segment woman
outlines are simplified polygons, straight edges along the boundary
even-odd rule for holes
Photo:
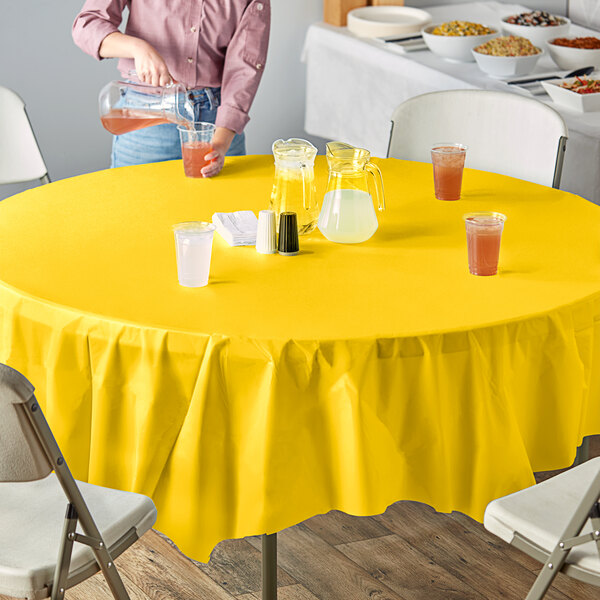
[[[194,105],[195,120],[216,123],[211,152],[204,157],[212,162],[203,168],[202,175],[208,178],[219,173],[223,166],[225,155],[245,155],[244,128],[249,119],[248,114],[263,72],[267,54],[270,22],[270,0],[110,0],[87,0],[73,25],[73,39],[82,50],[99,60],[114,57],[120,58],[118,66],[123,78],[162,87],[173,81],[184,84]],[[181,158],[179,135],[175,124],[163,124],[121,135],[114,138],[111,166],[115,167]],[[126,7],[130,10],[125,33],[118,31]]]

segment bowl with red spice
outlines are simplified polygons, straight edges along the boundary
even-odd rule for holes
[[[548,50],[551,57],[560,68],[566,70],[571,70],[588,66],[593,66],[600,70],[600,37],[586,36],[579,37],[558,37],[548,42]]]
[[[541,82],[544,88],[555,103],[566,108],[579,112],[585,112],[600,111],[600,72],[596,71],[587,77],[573,77],[565,79],[557,79]]]

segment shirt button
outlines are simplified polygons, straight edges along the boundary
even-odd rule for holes
[[[197,27],[193,26],[190,29],[190,30],[192,33],[196,32],[196,28]]]
[[[263,9],[263,4],[261,3],[257,3],[256,8],[257,11],[262,11]]]
[[[258,70],[262,69],[263,65],[261,63],[257,63],[259,64],[256,64],[256,69]]]
[[[187,57],[187,59],[188,63],[192,63],[193,62],[193,58],[191,57]]]

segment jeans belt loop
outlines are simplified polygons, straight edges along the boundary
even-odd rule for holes
[[[207,87],[206,86],[205,91],[205,92],[209,102],[210,110],[212,110],[216,108],[216,104],[215,97],[211,88]]]

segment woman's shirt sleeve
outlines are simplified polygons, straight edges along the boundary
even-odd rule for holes
[[[271,9],[270,0],[251,0],[246,8],[234,35],[231,40],[226,53],[223,71],[221,91],[221,104],[217,110],[216,125],[230,129],[240,134],[249,120],[248,114],[259,85],[265,65],[269,41]]]
[[[128,0],[87,0],[73,23],[72,34],[74,42],[85,52],[98,60],[102,59],[99,53],[100,46],[106,36],[117,31],[122,19],[122,14]]]

